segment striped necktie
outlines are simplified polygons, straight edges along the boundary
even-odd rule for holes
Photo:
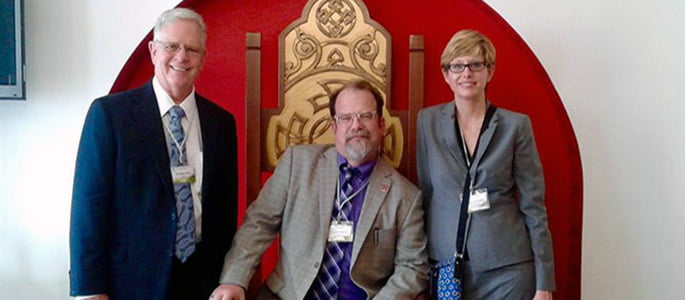
[[[338,286],[341,273],[341,266],[344,257],[344,253],[338,243],[328,241],[323,258],[322,263],[317,276],[312,285],[308,294],[304,299],[317,299],[324,300],[337,299],[338,293]],[[340,187],[343,197],[351,196],[354,192],[354,188],[352,184],[352,179],[360,172],[347,164],[343,164],[340,169],[343,179],[343,181]],[[338,205],[334,205],[332,217],[332,221],[336,221],[339,214],[341,221],[349,221],[352,207],[351,201],[340,201],[344,199],[338,199],[341,206],[338,212]]]

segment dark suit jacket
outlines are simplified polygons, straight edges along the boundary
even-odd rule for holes
[[[262,254],[278,233],[280,235],[279,259],[275,269],[266,281],[266,285],[281,299],[294,300],[303,298],[317,275],[326,245],[335,197],[337,180],[339,175],[335,147],[331,145],[309,145],[305,146],[290,146],[283,155],[273,174],[262,189],[258,197],[248,210],[244,222],[236,236],[232,248],[226,256],[221,282],[237,284],[247,287]],[[418,189],[383,160],[379,160],[372,173],[354,235],[351,270],[351,278],[369,295],[369,299],[414,299],[426,286],[428,269],[421,193]]]
[[[92,104],[87,115],[80,142],[76,164],[71,213],[70,246],[71,265],[70,272],[70,295],[108,294],[111,299],[165,299],[175,246],[176,214],[174,193],[162,121],[151,82],[143,87],[97,99]],[[202,240],[195,249],[205,276],[208,293],[217,285],[224,256],[229,248],[236,226],[237,194],[236,140],[234,119],[232,115],[197,94],[196,99],[201,128],[203,156],[202,209]]]
[[[467,242],[467,248],[472,267],[479,272],[517,263],[534,260],[537,290],[554,290],[554,273],[551,237],[548,226],[546,209],[544,203],[544,179],[529,118],[525,115],[498,108],[481,136],[471,169],[475,189],[487,188],[491,209],[473,212]],[[423,109],[419,114],[417,136],[417,164],[419,184],[426,200],[426,222],[429,246],[429,257],[435,260],[443,260],[452,256],[455,250],[457,225],[460,211],[459,196],[462,192],[467,170],[457,138],[454,103],[450,102]]]

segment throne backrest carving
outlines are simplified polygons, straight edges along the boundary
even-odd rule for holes
[[[268,168],[274,168],[287,146],[295,144],[324,144],[335,143],[330,129],[332,122],[328,109],[329,95],[349,81],[363,79],[368,81],[380,91],[386,101],[383,111],[386,127],[382,154],[393,166],[398,167],[402,159],[404,140],[404,132],[399,118],[391,115],[388,106],[390,87],[391,39],[386,29],[371,19],[365,5],[361,1],[351,0],[313,0],[308,2],[301,17],[286,28],[279,36],[279,94],[280,112],[270,117],[266,130],[265,151]]]

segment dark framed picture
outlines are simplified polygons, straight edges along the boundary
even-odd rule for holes
[[[22,100],[26,99],[25,88],[25,69],[24,46],[23,9],[23,0],[0,0],[0,99],[9,99]]]

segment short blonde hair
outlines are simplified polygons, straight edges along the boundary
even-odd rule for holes
[[[493,67],[495,63],[496,53],[494,46],[488,38],[482,34],[476,31],[468,29],[463,29],[454,34],[445,47],[441,56],[441,69],[446,70],[451,62],[453,60],[458,57],[467,56],[482,57],[489,68]]]

